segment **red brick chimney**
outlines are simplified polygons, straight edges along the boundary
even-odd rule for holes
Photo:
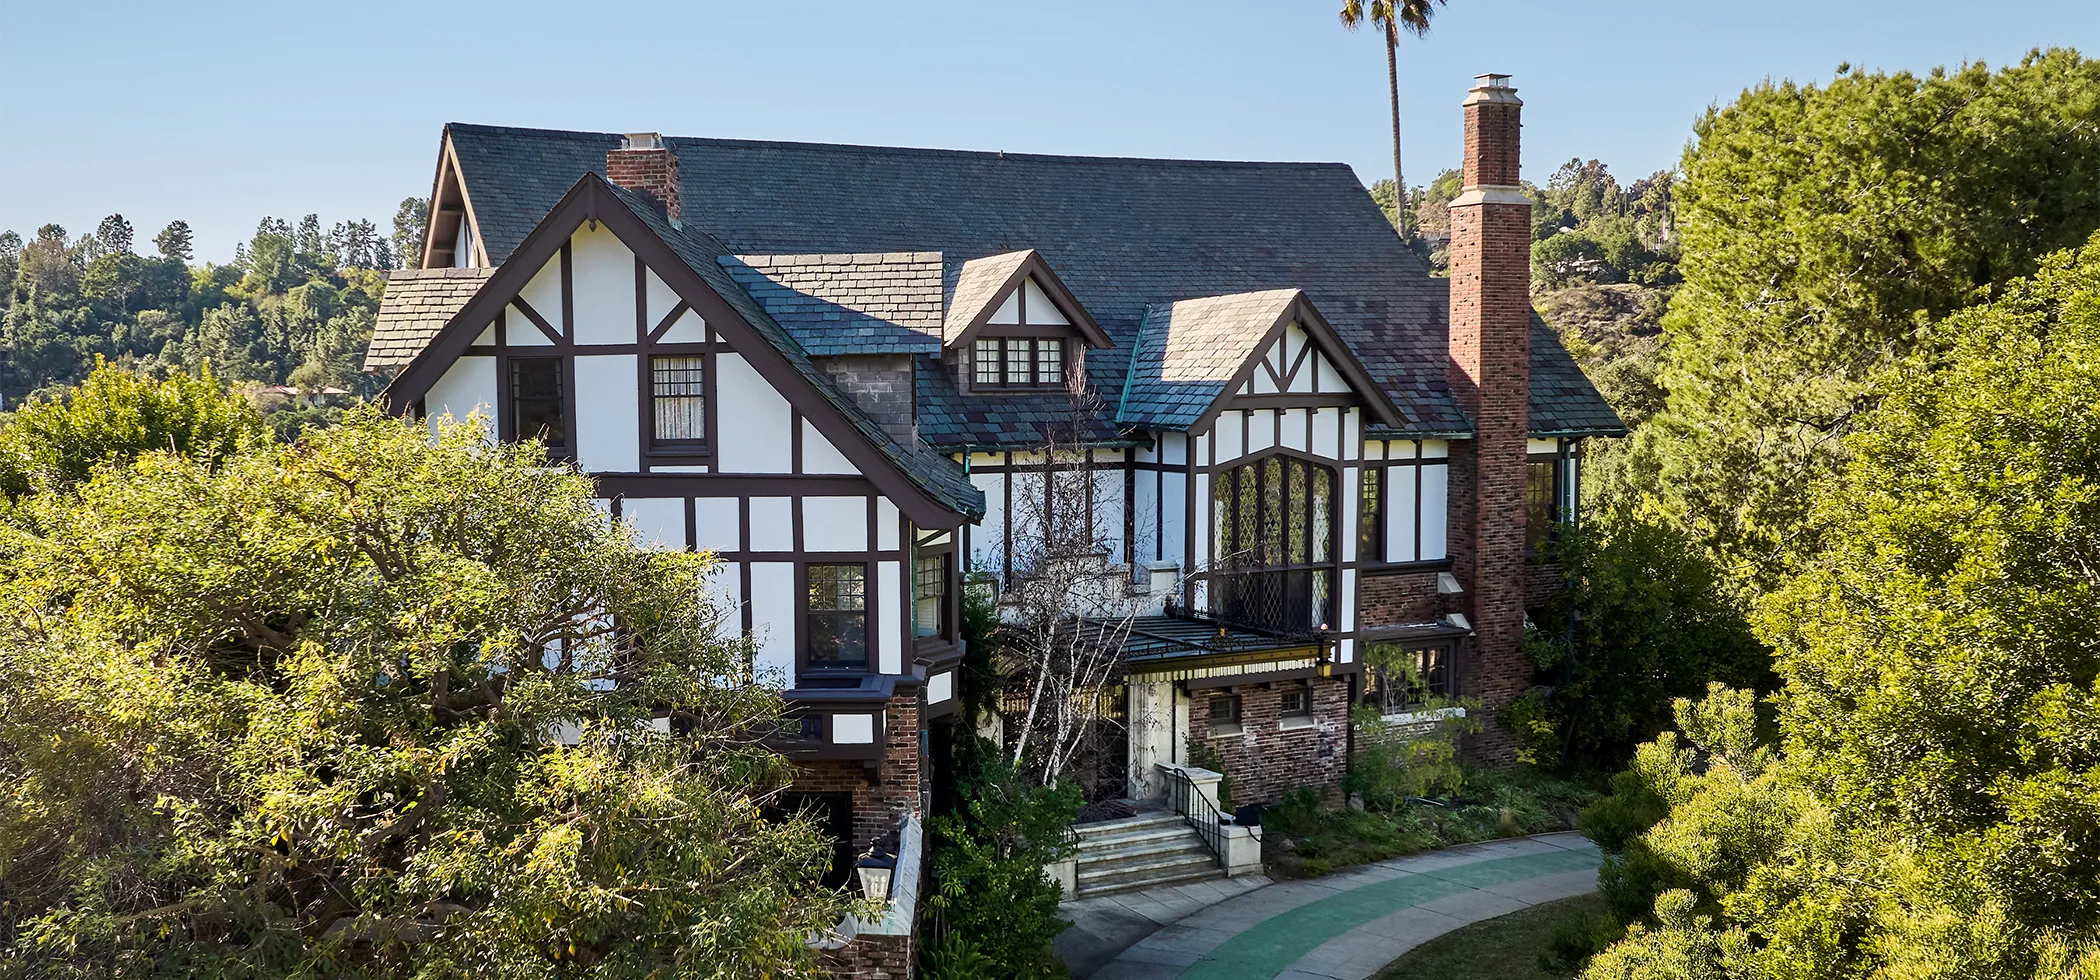
[[[680,218],[680,177],[677,157],[665,144],[661,136],[654,132],[623,135],[621,146],[607,152],[605,177],[610,183],[645,194],[655,200],[664,210],[667,217],[675,220]]]
[[[1470,502],[1453,509],[1454,571],[1465,586],[1475,634],[1473,653],[1464,668],[1469,692],[1480,696],[1491,711],[1505,705],[1529,684],[1530,667],[1521,651],[1526,585],[1525,490],[1528,434],[1531,205],[1519,185],[1520,101],[1504,74],[1479,75],[1464,104],[1465,127],[1462,193],[1450,203],[1448,381],[1461,406],[1474,421],[1475,439],[1453,444],[1453,479],[1470,481]],[[1506,735],[1494,731],[1481,742],[1490,755],[1506,756],[1512,748]]]

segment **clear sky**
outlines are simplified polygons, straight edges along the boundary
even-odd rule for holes
[[[544,0],[362,0],[356,3],[0,0],[0,61],[10,82],[0,98],[0,226],[25,233],[54,220],[78,234],[112,211],[132,219],[142,248],[167,220],[184,217],[196,229],[199,257],[224,261],[263,215],[389,221],[402,197],[428,195],[441,125],[448,121],[615,131],[1106,155],[1347,161],[1366,182],[1391,175],[1384,57],[1374,34],[1348,34],[1336,23],[1337,0],[1003,2],[548,2]],[[1833,0],[1804,6],[1685,0],[1452,0],[1426,40],[1402,39],[1400,70],[1409,183],[1419,183],[1457,161],[1461,97],[1474,73],[1509,72],[1526,102],[1525,175],[1539,181],[1570,156],[1597,157],[1628,178],[1675,165],[1699,112],[1765,77],[1826,80],[1840,63],[1920,71],[1974,59],[2002,65],[2035,46],[2062,45],[2100,54],[2100,0]]]

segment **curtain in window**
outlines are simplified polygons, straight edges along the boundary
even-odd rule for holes
[[[652,396],[655,440],[662,442],[690,442],[703,440],[705,436],[704,358],[700,356],[660,356],[652,358]]]

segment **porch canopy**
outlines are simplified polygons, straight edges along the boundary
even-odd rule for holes
[[[1115,632],[1122,631],[1118,654],[1132,681],[1179,681],[1189,689],[1259,683],[1328,675],[1348,667],[1332,663],[1332,640],[1313,634],[1286,635],[1184,615],[1166,614],[1137,617],[1128,621],[1089,621],[1084,627],[1098,637],[1112,639]]]

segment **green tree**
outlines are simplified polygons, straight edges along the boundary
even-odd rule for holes
[[[160,256],[166,259],[178,260],[186,263],[193,258],[193,233],[187,222],[178,219],[169,223],[155,238],[156,248]]]
[[[417,267],[421,260],[428,218],[428,200],[418,197],[413,197],[402,200],[393,219],[392,250],[396,267],[409,268]]]
[[[51,400],[32,400],[0,418],[0,492],[14,498],[34,492],[70,488],[87,480],[96,466],[106,463],[125,464],[150,451],[170,452],[210,470],[233,456],[268,442],[262,418],[241,398],[225,395],[209,373],[197,377],[176,373],[158,379],[141,376],[98,360],[95,369],[82,384]]]
[[[962,807],[956,812],[934,817],[929,823],[934,844],[931,861],[933,889],[926,902],[929,965],[948,964],[944,977],[1054,978],[1069,975],[1052,950],[1053,938],[1070,925],[1057,914],[1063,888],[1046,874],[1045,865],[1069,857],[1074,847],[1068,833],[1083,800],[1077,786],[1066,782],[1046,786],[1026,776],[988,744],[968,743],[960,748]],[[974,969],[967,972],[953,963],[969,961]]]
[[[1370,0],[1344,0],[1339,12],[1340,22],[1352,33],[1367,22],[1382,33],[1388,65],[1394,160],[1395,167],[1394,188],[1406,189],[1401,157],[1400,103],[1397,76],[1397,41],[1400,30],[1404,29],[1424,38],[1430,28],[1436,5],[1445,4],[1447,0]],[[1395,194],[1395,216],[1405,221],[1405,210],[1396,206],[1401,195]],[[1403,225],[1398,228],[1403,238],[1413,237],[1411,231]]]
[[[2052,49],[1995,72],[1980,64],[1921,76],[1848,71],[1823,87],[1765,82],[1702,119],[1671,193],[1681,239],[1684,281],[1666,316],[1665,408],[1635,435],[1626,489],[1658,515],[1693,532],[1719,555],[1732,578],[1761,590],[1783,576],[1788,552],[1811,553],[1820,547],[1805,519],[1810,488],[1843,463],[1844,436],[1880,396],[1879,374],[1929,337],[1925,325],[1989,296],[2008,279],[2032,272],[2041,255],[2080,243],[2100,218],[2100,62]]]
[[[1778,653],[1778,753],[1758,739],[1747,693],[1724,694],[1678,712],[1692,751],[1668,736],[1646,747],[1594,822],[1600,842],[1619,853],[1606,867],[1605,889],[1623,909],[1654,901],[1648,926],[1597,961],[1591,977],[1656,977],[1693,955],[1709,975],[1804,978],[2091,976],[2100,966],[2100,749],[2100,647],[2092,627],[2100,599],[2100,373],[2100,235],[2080,249],[2045,258],[2037,275],[2005,284],[1994,301],[1947,317],[1883,379],[1883,398],[1853,427],[1844,464],[1818,494],[1810,514],[1821,548],[1758,607],[1756,628]]]
[[[490,445],[479,425],[447,426],[434,441],[422,425],[364,413],[343,426],[206,464],[162,452],[99,471],[74,490],[25,497],[0,524],[0,727],[0,895],[0,975],[20,977],[740,977],[814,975],[806,937],[837,922],[844,899],[816,886],[830,843],[804,821],[765,821],[759,808],[790,770],[752,737],[777,722],[777,696],[738,683],[746,652],[717,638],[718,618],[698,597],[707,557],[644,548],[595,506],[590,481],[526,448]]]

